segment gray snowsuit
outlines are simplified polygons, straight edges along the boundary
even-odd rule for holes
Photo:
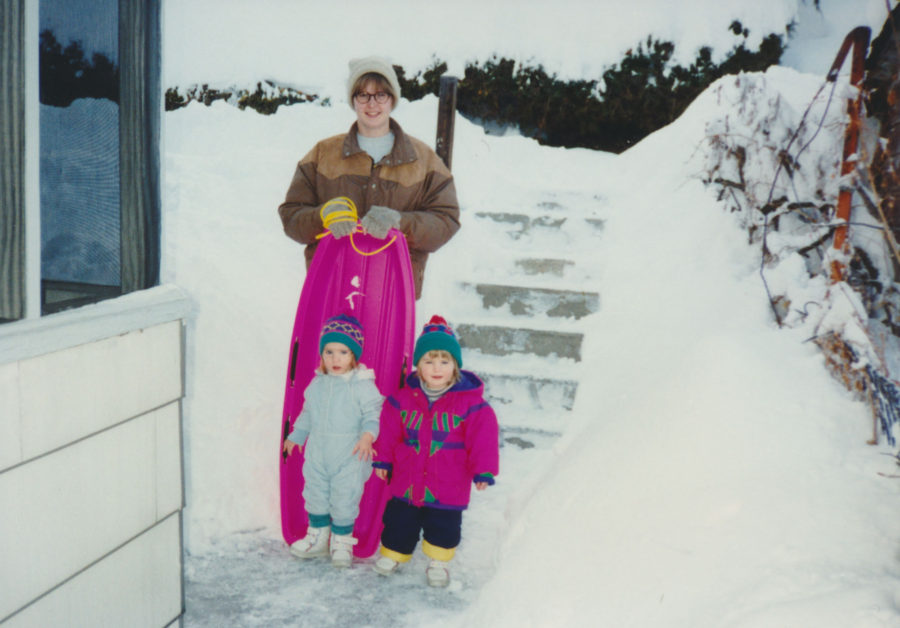
[[[304,482],[303,495],[307,512],[314,514],[330,514],[334,525],[342,526],[353,525],[357,516],[364,485],[372,471],[371,461],[361,461],[351,452],[364,431],[378,437],[379,419],[383,398],[376,387],[374,372],[361,365],[345,375],[329,375],[318,372],[304,392],[304,407],[287,439],[299,445],[305,443],[303,471]]]

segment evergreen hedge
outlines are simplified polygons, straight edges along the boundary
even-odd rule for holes
[[[779,62],[785,46],[781,36],[772,34],[763,39],[757,51],[748,50],[744,44],[735,47],[722,63],[713,63],[711,48],[703,47],[689,67],[670,64],[675,48],[674,44],[649,38],[635,49],[627,51],[621,62],[605,71],[601,80],[562,81],[547,73],[542,66],[517,65],[514,60],[496,56],[483,63],[468,64],[458,85],[457,110],[468,118],[495,126],[515,126],[524,135],[551,146],[581,147],[621,152],[650,133],[674,121],[701,91],[721,76],[743,72],[761,71]],[[437,95],[441,76],[447,69],[446,63],[437,60],[426,70],[408,79],[402,67],[395,66],[404,97],[414,100],[430,93]],[[745,37],[748,33],[738,21],[731,24],[732,31]]]
[[[188,88],[182,93],[176,88],[168,88],[165,93],[165,111],[171,111],[185,106],[192,101],[201,102],[207,106],[216,101],[223,100],[235,105],[241,109],[251,108],[259,113],[266,115],[275,113],[280,106],[315,101],[319,99],[316,95],[304,93],[289,87],[280,86],[271,81],[262,81],[257,83],[253,91],[233,88],[221,90],[212,88],[205,84]],[[328,104],[327,100],[321,104]]]
[[[743,72],[761,71],[779,62],[785,47],[783,36],[771,34],[763,39],[757,50],[749,50],[743,42],[735,46],[722,63],[714,63],[710,47],[701,48],[689,67],[671,63],[676,44],[649,37],[634,49],[627,51],[620,62],[606,70],[599,79],[564,81],[549,73],[540,65],[519,64],[512,59],[495,56],[486,61],[469,63],[458,83],[457,109],[461,115],[491,128],[515,127],[524,135],[550,146],[580,147],[621,152],[647,135],[675,120],[701,91],[721,76]],[[209,105],[213,100],[226,99],[242,108],[249,107],[261,113],[274,113],[280,105],[317,101],[317,95],[297,93],[270,83],[251,92],[244,90],[217,91],[206,86],[188,88],[184,94],[174,87],[166,91],[166,110],[174,110],[195,99]],[[428,94],[438,94],[441,76],[448,70],[445,62],[435,59],[429,67],[409,77],[402,66],[395,65],[403,96],[410,100],[417,100]],[[749,33],[737,20],[729,26],[733,34],[746,40]]]

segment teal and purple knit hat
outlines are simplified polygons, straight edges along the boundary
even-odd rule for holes
[[[434,315],[428,323],[424,326],[421,334],[415,344],[413,364],[417,365],[422,356],[432,350],[442,350],[451,354],[456,361],[458,367],[462,368],[462,361],[460,345],[452,329],[444,318]]]
[[[353,353],[358,362],[363,349],[364,339],[363,329],[358,319],[350,315],[340,314],[326,320],[321,333],[319,352],[323,351],[326,344],[330,342],[339,342],[348,347]]]

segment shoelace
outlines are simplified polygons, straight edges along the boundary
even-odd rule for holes
[[[334,536],[332,539],[332,550],[339,550],[337,549],[349,550],[358,543],[357,539],[353,537]]]

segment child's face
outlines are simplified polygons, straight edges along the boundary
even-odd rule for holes
[[[437,390],[446,387],[452,383],[456,366],[453,358],[448,354],[427,354],[420,359],[417,366],[418,374],[428,388]]]
[[[354,360],[354,356],[350,349],[344,344],[337,342],[330,342],[324,345],[322,353],[322,361],[326,371],[329,374],[341,374],[346,373],[352,369]]]

